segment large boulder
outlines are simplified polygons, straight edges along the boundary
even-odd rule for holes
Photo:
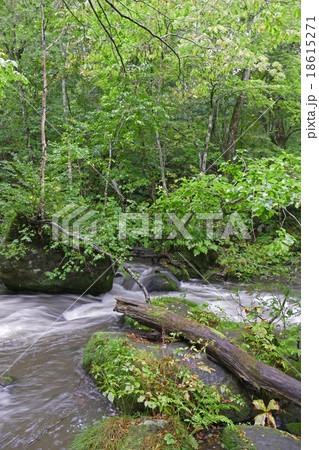
[[[222,437],[224,448],[231,450],[241,450],[246,448],[258,450],[274,449],[279,450],[299,450],[301,447],[301,441],[295,437],[289,434],[279,430],[260,426],[241,425],[236,427],[236,429],[230,427],[226,427],[223,433]]]
[[[59,293],[87,294],[96,295],[109,291],[112,287],[114,274],[110,258],[106,257],[97,260],[94,264],[87,258],[83,258],[83,249],[78,250],[77,254],[81,257],[81,262],[77,261],[64,272],[63,276],[50,277],[54,270],[61,269],[70,257],[65,253],[73,249],[67,248],[65,252],[62,246],[52,248],[51,235],[35,227],[31,227],[28,240],[22,241],[25,236],[21,230],[27,226],[27,220],[24,216],[18,215],[12,225],[1,247],[0,262],[0,279],[8,289],[15,291],[30,291],[54,294]],[[12,251],[15,242],[19,244],[23,243],[23,248],[14,255]]]
[[[178,342],[172,343],[163,349],[160,344],[154,344],[150,346],[137,342],[133,342],[134,346],[153,353],[156,357],[161,357],[163,353],[167,356],[171,354],[179,358],[183,364],[190,368],[192,372],[197,374],[199,378],[207,385],[216,387],[225,399],[235,405],[239,409],[231,409],[220,412],[237,424],[250,419],[253,415],[253,407],[251,399],[244,386],[239,382],[237,378],[226,369],[222,367],[216,362],[209,359],[206,353],[194,351],[189,344],[182,342]]]
[[[158,292],[179,291],[180,289],[180,282],[171,274],[167,272],[163,272],[155,271],[154,273],[141,278],[141,281],[149,293],[150,292]]]
[[[227,401],[233,403],[238,409],[223,410],[221,413],[236,423],[241,423],[250,419],[253,415],[253,406],[249,395],[246,391],[243,385],[239,382],[235,376],[212,360],[204,353],[195,351],[190,345],[184,342],[173,342],[163,348],[162,344],[156,343],[150,345],[146,342],[140,339],[132,340],[132,336],[128,337],[126,333],[122,332],[100,332],[94,334],[86,348],[84,354],[85,366],[87,367],[92,361],[99,364],[99,360],[94,360],[96,354],[94,351],[100,343],[109,339],[126,339],[128,343],[137,349],[151,353],[157,358],[171,355],[176,357],[194,373],[208,386],[214,386]]]

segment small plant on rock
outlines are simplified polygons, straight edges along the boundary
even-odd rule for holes
[[[254,400],[253,402],[255,409],[263,411],[262,413],[256,416],[254,421],[255,425],[268,426],[274,428],[276,428],[276,422],[274,417],[271,412],[273,410],[279,410],[279,406],[278,402],[274,400],[270,400],[267,407],[265,405],[264,401],[261,399],[257,400]]]

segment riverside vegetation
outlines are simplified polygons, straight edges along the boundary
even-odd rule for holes
[[[130,443],[134,449],[134,427],[150,416],[164,420],[165,426],[158,429],[154,435],[146,428],[139,436],[139,448],[198,448],[198,444],[193,435],[205,429],[215,433],[215,440],[224,439],[226,443],[238,436],[233,420],[236,416],[229,414],[231,410],[239,411],[246,405],[242,394],[234,394],[228,386],[221,386],[217,383],[207,384],[199,376],[197,371],[190,369],[187,363],[190,359],[197,359],[198,351],[193,345],[185,351],[182,343],[167,353],[163,349],[164,340],[159,347],[131,334],[119,336],[101,332],[93,335],[85,349],[83,362],[84,366],[96,382],[102,393],[126,415],[116,419],[107,419],[84,430],[74,441],[73,448],[83,449],[88,448],[123,448]],[[299,326],[276,327],[267,321],[258,320],[255,311],[253,315],[248,312],[244,322],[235,323],[227,318],[214,314],[206,304],[200,306],[188,300],[171,297],[161,297],[152,300],[152,304],[180,313],[204,325],[227,334],[237,330],[233,339],[239,345],[261,361],[266,362],[299,377],[298,364],[300,353],[297,344],[299,337]],[[273,415],[283,410],[273,398],[266,409],[263,400],[257,398],[258,394],[248,390],[250,402],[259,410],[259,415],[248,412],[248,422],[256,420],[256,424],[268,422],[276,428],[276,422]],[[233,430],[233,437],[228,433],[222,438],[218,430],[228,426]],[[215,370],[201,362],[196,368],[208,373]],[[283,307],[280,312],[274,311],[277,319],[286,320],[287,316]],[[249,439],[243,434],[239,441],[254,448]],[[141,329],[138,323],[128,318],[127,322],[130,327]],[[178,342],[179,338],[176,334],[166,338],[171,342]],[[290,421],[285,428],[293,431],[297,425]],[[267,405],[269,398],[264,392],[264,398]]]
[[[0,280],[13,290],[81,293],[89,289],[94,279],[107,268],[116,268],[130,259],[136,247],[147,249],[181,281],[196,277],[208,282],[216,280],[266,283],[266,288],[255,288],[258,305],[246,310],[241,307],[242,325],[234,324],[230,318],[212,316],[208,307],[187,304],[188,317],[225,333],[225,326],[238,334],[237,344],[257,359],[296,377],[300,371],[299,324],[292,325],[291,319],[298,312],[299,303],[288,289],[298,278],[300,266],[300,4],[296,0],[265,2],[261,0],[206,3],[194,1],[97,1],[80,2],[32,0],[28,2],[4,0],[0,7]],[[178,446],[188,434],[184,426],[194,429],[228,423],[226,409],[231,407],[220,392],[210,391],[174,357],[155,361],[120,341],[107,340],[100,348],[116,347],[132,369],[130,383],[140,383],[138,406],[167,420],[152,445]],[[112,377],[106,353],[104,362],[85,364],[97,378],[98,385],[114,402],[124,398],[126,384],[120,363],[113,368],[122,377],[122,385],[109,390],[102,376]],[[114,422],[125,430],[133,419],[122,417],[99,425],[99,431],[88,430],[92,442],[104,431],[113,440]],[[96,295],[111,289],[114,273],[110,269],[106,277],[94,285],[90,293]],[[150,376],[149,364],[170,375],[160,380]],[[134,378],[139,371],[153,387],[149,390]],[[261,289],[273,292],[268,299],[261,297]],[[128,213],[126,234],[120,221]],[[164,379],[166,384],[158,392],[160,399],[154,393]],[[170,300],[157,300],[165,309]],[[235,292],[232,299],[240,305],[240,299]],[[195,445],[192,436],[187,446]],[[264,398],[265,406],[272,399]]]

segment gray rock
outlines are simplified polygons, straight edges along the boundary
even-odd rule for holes
[[[248,448],[258,450],[299,450],[301,447],[301,441],[293,436],[279,430],[266,427],[258,426],[241,425],[236,427],[236,431],[227,426],[222,435],[223,443],[226,449],[233,450],[241,450],[244,448]]]
[[[163,348],[161,344],[148,345],[144,343],[136,342],[132,342],[135,347],[154,354],[159,359],[163,354],[167,356],[172,354],[184,361],[183,364],[190,368],[206,385],[215,386],[225,399],[229,399],[235,397],[239,399],[240,403],[232,402],[239,410],[234,409],[224,410],[220,412],[237,424],[249,420],[253,415],[253,407],[252,402],[244,387],[233,374],[208,358],[206,354],[202,352],[196,352],[190,348],[188,344],[184,342],[176,342],[168,345]],[[185,359],[185,355],[189,355],[189,357]]]
[[[58,293],[66,293],[81,294],[85,292],[92,295],[97,295],[111,290],[114,276],[110,258],[104,257],[98,260],[94,265],[87,259],[69,272],[66,273],[64,279],[58,276],[51,279],[47,275],[67,262],[67,258],[62,249],[50,249],[51,239],[49,235],[39,235],[38,230],[35,230],[31,241],[25,244],[25,250],[24,254],[16,256],[6,256],[0,253],[0,279],[7,288],[14,291],[28,291],[41,292],[53,294]],[[21,214],[13,223],[7,237],[2,245],[1,249],[3,253],[9,248],[12,241],[21,239],[20,228],[26,226],[25,219]]]
[[[157,431],[166,427],[170,423],[166,420],[160,419],[145,419],[144,421],[137,425],[140,426],[146,426],[148,427],[150,431]]]
[[[141,277],[141,281],[144,285],[148,292],[157,292],[180,291],[180,283],[173,275],[168,272],[156,272],[153,274],[151,274],[144,277]]]

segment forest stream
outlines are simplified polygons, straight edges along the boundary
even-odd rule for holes
[[[115,296],[144,300],[137,287],[123,277],[119,277],[114,280],[113,290],[99,297],[78,297],[74,295],[57,295],[14,293],[1,288],[0,331],[0,346],[1,372],[14,378],[14,383],[0,389],[0,449],[67,449],[77,430],[103,417],[115,415],[116,411],[110,402],[103,397],[83,370],[82,365],[83,348],[93,333],[99,331],[121,331],[128,329],[121,315],[114,312]],[[182,294],[187,298],[198,303],[210,303],[214,312],[215,307],[221,308],[234,320],[240,320],[240,308],[229,290],[237,286],[229,282],[206,285],[197,280],[192,280],[181,284],[181,291],[168,294],[178,297]],[[250,306],[255,297],[242,287],[239,292],[242,306]],[[153,269],[145,265],[135,263],[134,270],[144,274]]]

